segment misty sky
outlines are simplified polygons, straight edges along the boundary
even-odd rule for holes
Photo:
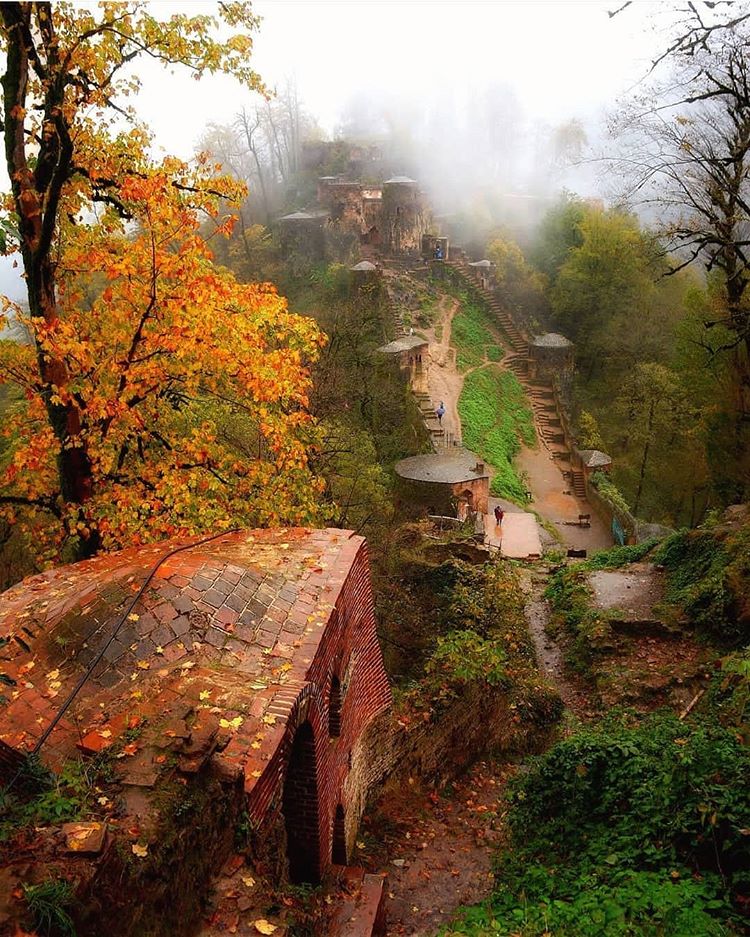
[[[645,74],[655,49],[663,47],[663,39],[651,32],[652,20],[665,10],[664,3],[640,2],[612,20],[606,12],[620,5],[618,1],[498,2],[467,0],[259,0],[253,6],[263,19],[256,41],[254,65],[271,88],[293,75],[305,106],[326,134],[333,134],[354,100],[377,110],[397,107],[416,116],[422,110],[439,114],[443,98],[453,97],[453,108],[490,88],[511,100],[528,120],[551,125],[579,117],[591,135],[602,125],[605,110]],[[159,148],[186,158],[192,154],[203,129],[210,123],[229,122],[243,104],[251,103],[251,98],[229,79],[209,77],[198,83],[176,69],[171,75],[149,61],[137,68],[143,84],[138,108],[155,133]],[[176,9],[203,12],[214,7],[213,2],[167,0],[151,4],[166,16]],[[15,271],[5,261],[0,266],[0,290],[19,299],[24,291]],[[463,143],[458,129],[446,144],[459,151]]]
[[[333,133],[349,100],[364,93],[376,100],[434,98],[455,84],[469,89],[500,85],[511,88],[523,108],[531,115],[546,122],[596,114],[644,75],[659,40],[649,30],[650,19],[666,4],[642,1],[612,20],[606,13],[620,3],[597,0],[542,2],[492,2],[485,0],[260,0],[252,6],[264,18],[256,42],[254,65],[271,87],[293,74],[306,104],[326,132]],[[231,81],[211,78],[197,84],[178,74],[166,76],[155,67],[144,72],[144,113],[166,148],[187,157],[204,123],[228,121],[247,97]],[[206,10],[213,4],[170,2],[152,4],[168,12],[176,7]]]

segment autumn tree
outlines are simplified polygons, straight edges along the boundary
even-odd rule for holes
[[[11,192],[6,205],[14,222],[27,290],[32,344],[2,343],[0,379],[23,389],[24,401],[13,408],[6,432],[10,442],[0,483],[0,503],[37,531],[40,554],[49,555],[74,540],[81,553],[236,520],[266,522],[300,519],[312,513],[316,487],[307,467],[306,362],[315,353],[320,336],[313,324],[290,314],[271,286],[240,286],[227,272],[216,268],[197,230],[201,217],[242,194],[235,183],[218,177],[207,162],[194,168],[170,159],[155,167],[148,158],[150,139],[127,98],[138,88],[131,66],[144,57],[186,68],[196,77],[219,71],[233,75],[249,89],[262,90],[260,79],[248,64],[257,22],[247,3],[220,3],[219,17],[176,15],[161,21],[141,2],[107,2],[94,9],[63,3],[0,3],[5,58],[2,122]],[[93,301],[84,302],[82,282],[93,284]]]
[[[747,4],[730,4],[731,10],[712,11],[715,4],[695,3],[678,29],[674,39],[658,60],[659,69],[671,68],[669,76],[662,75],[625,106],[612,125],[622,152],[611,159],[626,181],[626,198],[654,213],[657,227],[672,258],[673,272],[691,264],[700,263],[709,275],[716,271],[721,276],[723,295],[706,320],[701,341],[707,359],[724,355],[731,360],[735,380],[726,406],[734,426],[734,472],[743,479],[740,489],[750,490],[750,467],[747,456],[750,433],[750,299],[747,288],[750,277],[750,67],[746,49],[750,36],[750,15]]]

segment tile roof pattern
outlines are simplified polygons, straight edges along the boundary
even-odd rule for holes
[[[396,464],[395,471],[401,477],[409,480],[435,483],[452,484],[489,477],[482,461],[475,453],[465,449],[456,449],[406,458]],[[481,471],[476,470],[479,464],[483,465]]]
[[[386,354],[398,354],[419,347],[428,345],[430,343],[424,337],[417,335],[408,335],[396,339],[376,349],[378,352]]]
[[[244,771],[248,791],[283,735],[283,719],[305,683],[308,670],[346,577],[365,541],[347,531],[293,529],[230,532],[206,544],[191,538],[135,548],[57,569],[29,578],[0,595],[0,740],[15,748],[29,751],[109,637],[151,569],[172,548],[191,545],[162,563],[144,593],[43,748],[42,755],[53,765],[79,749],[96,752],[113,743],[134,722],[144,718],[173,739],[175,722],[197,712],[204,729],[215,733],[220,722],[230,723],[232,732],[222,757]],[[154,771],[154,758],[134,768],[149,774]]]
[[[564,336],[558,333],[546,333],[546,334],[534,337],[531,344],[537,347],[569,347],[574,344]]]
[[[607,454],[595,449],[584,449],[577,451],[584,465],[591,468],[608,465],[612,463],[611,457]]]

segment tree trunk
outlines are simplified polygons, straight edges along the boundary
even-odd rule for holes
[[[638,510],[642,493],[646,469],[653,429],[655,407],[655,403],[653,400],[650,406],[646,440],[641,462],[639,481],[633,508],[633,514],[636,515]]]
[[[44,110],[45,132],[42,136],[34,170],[28,165],[25,113],[30,63],[24,37],[30,26],[31,4],[3,3],[1,12],[7,35],[7,68],[2,80],[4,117],[5,153],[19,225],[19,237],[25,275],[30,315],[47,330],[52,330],[59,319],[55,283],[55,265],[51,257],[60,193],[72,167],[72,148],[64,121],[64,86],[59,76],[50,75]],[[37,342],[38,371],[49,423],[60,446],[57,462],[61,498],[67,503],[83,505],[93,492],[92,466],[81,433],[80,411],[75,402],[58,403],[54,398],[66,387],[68,376],[65,362],[45,354]],[[93,535],[83,542],[82,552],[88,556],[97,550],[98,540]],[[46,9],[50,48],[55,49],[48,4],[39,4]],[[46,66],[53,64],[53,51]]]

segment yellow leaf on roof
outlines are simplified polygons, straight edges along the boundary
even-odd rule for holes
[[[211,692],[208,690],[204,690],[199,693],[199,699],[201,700],[205,700],[209,698],[210,698]]]
[[[156,655],[163,655],[164,652],[164,648],[160,645],[158,645],[155,650]]]
[[[253,741],[251,744],[251,748],[255,749],[259,749],[261,747],[261,743],[258,741]]]
[[[139,620],[140,616],[136,613],[132,613],[127,616],[128,620],[135,622]]]
[[[150,663],[147,661],[140,661],[136,664],[139,669],[146,670],[150,669]]]
[[[276,722],[276,716],[270,713],[263,716],[262,719],[263,723],[267,725],[274,725]]]
[[[236,729],[240,727],[244,721],[242,716],[238,716],[230,720],[223,718],[219,720],[220,727],[225,728],[229,728]]]
[[[148,844],[142,845],[136,843],[131,846],[131,850],[134,855],[139,858],[145,858],[148,854]]]
[[[186,670],[189,669],[193,668],[195,666],[195,662],[191,661],[186,661],[180,665],[180,669]]]
[[[58,669],[54,669],[47,674],[47,679],[50,680],[56,680],[59,676],[59,671]]]

